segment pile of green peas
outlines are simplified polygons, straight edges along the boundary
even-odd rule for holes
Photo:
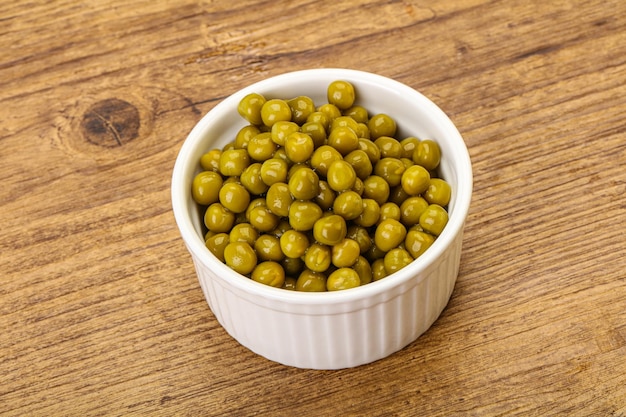
[[[238,104],[238,113],[248,122],[224,148],[208,150],[199,160],[203,170],[193,178],[192,197],[203,209],[206,247],[219,259],[235,271],[263,284],[290,290],[317,292],[348,289],[379,280],[405,267],[430,247],[448,223],[447,206],[451,196],[451,185],[436,176],[442,153],[436,141],[416,137],[396,138],[397,126],[393,118],[383,113],[369,115],[368,110],[357,104],[354,86],[349,81],[335,80],[327,88],[327,103],[317,106],[310,97],[300,96],[290,99],[268,98],[256,93],[247,94]]]

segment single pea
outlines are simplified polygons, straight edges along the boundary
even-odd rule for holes
[[[395,220],[400,221],[402,212],[400,206],[392,202],[388,202],[384,203],[380,206],[379,217],[378,223],[379,223],[387,219],[391,219]]]
[[[343,116],[348,116],[352,118],[359,123],[367,123],[369,116],[368,110],[362,106],[358,105],[354,105],[349,108],[342,111]]]
[[[402,269],[410,264],[414,260],[411,256],[407,250],[400,248],[394,248],[388,252],[383,259],[384,267],[388,274],[394,273]]]
[[[237,132],[234,143],[236,149],[246,149],[250,140],[253,137],[261,133],[260,129],[254,125],[246,125]]]
[[[245,212],[250,202],[250,194],[242,184],[231,182],[223,185],[219,192],[219,201],[224,207],[234,213],[238,213]]]
[[[206,246],[212,254],[216,256],[221,262],[224,262],[224,250],[226,246],[230,243],[229,238],[229,234],[225,233],[215,233],[204,242]]]
[[[349,128],[356,133],[356,132],[358,128],[358,124],[355,120],[350,117],[346,116],[340,116],[331,121],[330,132],[339,127],[347,127]]]
[[[360,139],[368,139],[368,141],[371,137],[369,130],[369,128],[366,123],[359,123],[357,124],[357,128],[355,131]]]
[[[209,171],[220,172],[220,160],[222,151],[219,149],[212,149],[201,156],[200,161],[201,167],[202,165],[203,170]]]
[[[218,233],[229,233],[235,221],[235,214],[225,208],[219,203],[213,203],[205,210],[204,223],[208,230]]]
[[[408,197],[401,205],[400,208],[400,221],[407,227],[411,227],[416,224],[419,224],[419,221],[422,214],[427,208],[429,204],[423,197],[419,196]]]
[[[358,149],[363,150],[368,156],[373,167],[379,161],[381,157],[380,150],[375,144],[374,142],[368,139],[361,137],[359,139]]]
[[[309,242],[306,234],[299,231],[293,230],[287,230],[280,238],[280,243],[281,249],[286,256],[292,258],[298,258],[304,255],[309,245]]]
[[[277,149],[277,145],[272,140],[270,132],[263,132],[250,139],[247,149],[248,153],[253,160],[260,161],[262,162],[271,158],[274,154]]]
[[[331,163],[328,168],[326,179],[331,189],[338,192],[350,190],[353,186],[357,178],[354,169],[349,163],[342,159],[343,160],[336,160]]]
[[[234,225],[230,232],[229,237],[229,242],[237,242],[241,241],[249,243],[250,245],[254,245],[259,236],[258,232],[251,224],[247,223],[241,223]]]
[[[241,274],[244,275],[248,274],[253,271],[257,264],[257,260],[256,253],[248,243],[244,242],[231,242],[225,247],[224,252],[225,263],[232,269]]]
[[[350,82],[341,80],[336,80],[329,85],[327,89],[327,98],[329,103],[334,104],[338,108],[344,110],[348,109],[354,104],[355,98],[355,91],[353,86]]]
[[[233,141],[229,142],[223,146],[221,150],[223,154],[224,151],[235,149],[238,149],[235,144],[234,139]]]
[[[286,276],[299,276],[305,268],[304,261],[299,257],[296,258],[284,257],[282,261],[280,262],[283,267],[285,271]]]
[[[219,163],[219,170],[222,175],[226,177],[236,176],[240,176],[243,172],[250,164],[250,157],[246,149],[229,149],[221,152]]]
[[[433,204],[437,204],[443,207],[447,206],[450,200],[451,196],[451,188],[449,184],[444,180],[439,178],[432,178],[429,185],[427,190],[424,193],[424,197],[429,203]]]
[[[291,121],[283,121],[278,121],[272,125],[270,133],[271,138],[274,143],[280,146],[284,146],[286,138],[292,133],[299,131],[300,127],[298,124]]]
[[[330,123],[336,118],[341,116],[341,112],[338,107],[331,103],[326,103],[321,105],[315,110],[323,113],[327,116],[329,123],[328,127],[330,127]]]
[[[409,195],[413,196],[420,195],[428,189],[431,179],[428,170],[422,166],[416,164],[405,170],[401,178],[401,185],[404,191]]]
[[[338,150],[342,155],[346,155],[352,151],[358,149],[359,143],[359,139],[357,135],[354,130],[346,126],[338,126],[329,132],[327,140],[328,144]]]
[[[390,194],[390,187],[387,181],[381,177],[376,175],[371,175],[363,181],[364,189],[363,194],[363,198],[369,198],[374,200],[380,205],[384,204],[387,201]]]
[[[261,232],[269,232],[274,229],[278,225],[279,217],[272,213],[267,206],[263,205],[258,206],[253,208],[249,213],[249,221],[255,228]]]
[[[313,229],[313,234],[316,241],[326,245],[333,246],[345,238],[347,231],[346,223],[344,218],[335,214],[330,214],[332,215],[323,216],[315,222]]]
[[[386,136],[380,136],[374,140],[375,145],[380,149],[382,159],[383,158],[393,158],[400,159],[403,155],[403,150],[402,146],[398,140],[392,137]]]
[[[319,191],[319,176],[310,168],[306,167],[302,167],[294,172],[288,182],[289,190],[295,199],[304,200],[309,200],[315,198]]]
[[[307,250],[304,257],[305,266],[310,270],[316,272],[324,272],[329,268],[331,264],[332,254],[331,249],[329,246],[318,243],[313,243]]]
[[[353,168],[358,178],[364,180],[373,172],[373,167],[371,162],[366,152],[360,149],[358,149],[351,152],[344,157],[344,160],[350,164]]]
[[[323,273],[310,270],[306,269],[299,274],[296,283],[296,291],[313,292],[326,292],[326,282],[327,278]]]
[[[306,121],[309,123],[313,122],[321,124],[324,128],[326,133],[327,132],[328,132],[330,128],[331,119],[329,117],[325,112],[319,111],[315,111],[308,116]]]
[[[270,186],[266,194],[266,206],[272,213],[280,217],[287,217],[289,214],[289,208],[293,202],[293,198],[286,183],[278,182]]]
[[[275,152],[272,158],[273,158],[279,159],[284,161],[289,165],[287,166],[291,166],[292,163],[287,156],[285,151],[284,148],[285,147],[280,146]]]
[[[429,139],[421,140],[414,152],[412,158],[415,164],[421,165],[428,170],[431,171],[435,170],[439,165],[441,157],[441,152],[439,146],[435,141]]]
[[[291,120],[299,125],[305,123],[309,115],[315,111],[315,106],[314,102],[311,97],[305,96],[297,96],[297,97],[287,100],[287,104],[289,105],[291,112],[292,116]]]
[[[361,200],[363,208],[361,213],[358,217],[354,219],[354,223],[359,226],[366,227],[370,227],[374,225],[378,222],[380,215],[380,206],[375,200],[366,198]]]
[[[266,101],[265,97],[260,94],[256,93],[250,93],[240,100],[239,104],[237,109],[239,114],[250,123],[254,125],[261,125],[263,122],[261,115],[261,110]]]
[[[404,240],[406,236],[406,229],[404,225],[398,221],[393,219],[384,219],[376,228],[374,238],[375,245],[383,251],[387,252],[399,246]]]
[[[296,163],[301,163],[309,160],[314,150],[314,143],[312,137],[302,132],[292,132],[286,139],[284,146],[287,157],[292,161]]]
[[[371,264],[372,276],[373,281],[377,281],[386,277],[388,274],[385,268],[384,263],[384,258],[381,258],[376,260]]]
[[[254,243],[254,249],[257,254],[258,259],[262,261],[274,261],[279,262],[285,257],[280,246],[280,241],[278,237],[268,234],[261,234],[258,238]]]
[[[430,204],[424,211],[421,215],[419,221],[420,226],[427,232],[432,234],[435,236],[439,236],[445,227],[448,221],[448,214],[446,210],[441,206],[436,204]]]
[[[266,185],[270,186],[276,183],[286,182],[289,168],[288,164],[285,160],[274,157],[267,160],[262,163],[260,173],[261,179]]]
[[[319,122],[306,122],[300,127],[300,131],[308,135],[312,138],[314,144],[315,150],[326,143],[327,135],[326,130],[323,125]]]
[[[374,167],[374,174],[385,179],[388,183],[391,188],[401,183],[402,176],[405,170],[405,167],[401,160],[396,158],[382,158]]]
[[[336,197],[333,204],[333,211],[347,220],[353,220],[358,218],[363,212],[364,207],[363,200],[359,194],[353,191],[346,191],[338,194]]]
[[[209,205],[218,201],[219,195],[219,191],[223,183],[221,175],[216,172],[210,171],[202,171],[193,178],[192,185],[192,196],[195,202],[202,205]]]
[[[393,118],[386,114],[381,113],[375,115],[370,118],[368,122],[368,126],[370,131],[371,138],[375,140],[376,139],[382,136],[394,137],[396,132],[396,124]]]
[[[320,180],[318,184],[318,193],[315,197],[313,201],[323,210],[328,210],[333,207],[334,201],[336,197],[336,193],[332,190],[326,181]]]
[[[262,197],[258,197],[251,200],[245,212],[245,221],[249,222],[250,216],[251,211],[255,208],[261,206],[266,207],[266,199]]]
[[[403,164],[404,164],[405,168],[405,170],[414,165],[415,165],[413,161],[409,158],[401,157],[400,159]]]
[[[327,176],[328,168],[332,162],[342,159],[342,155],[336,149],[329,145],[322,145],[316,149],[311,156],[310,162],[311,168],[315,169],[321,176]]]
[[[372,244],[372,240],[367,229],[365,227],[354,224],[347,227],[346,239],[347,237],[355,241],[359,244],[361,254],[366,253],[370,249]]]
[[[409,136],[411,137],[405,137],[407,138],[401,140],[400,143],[402,147],[402,157],[405,158],[412,158],[413,154],[419,143],[419,139],[413,136]]]
[[[260,195],[264,193],[268,190],[268,186],[263,180],[261,174],[262,168],[262,164],[257,162],[250,165],[243,172],[240,177],[240,182],[250,194],[256,195]]]
[[[435,238],[431,235],[427,233],[421,231],[413,230],[409,230],[405,239],[405,248],[415,260],[426,251],[434,242]]]
[[[399,206],[408,198],[412,196],[406,193],[401,185],[399,185],[392,188],[388,199],[389,202],[392,202]]]
[[[360,277],[356,271],[350,268],[339,268],[331,273],[328,277],[326,283],[326,287],[328,291],[347,290],[345,289],[355,288],[361,285]]]
[[[360,247],[358,243],[354,240],[348,238],[344,238],[343,240],[332,246],[332,264],[338,268],[346,267],[350,267],[354,265],[360,255]]]
[[[281,288],[285,280],[285,273],[283,267],[279,263],[272,261],[265,261],[258,264],[253,270],[251,274],[251,279],[257,282],[277,288]]]
[[[296,291],[296,286],[297,282],[296,278],[286,276],[283,284],[281,288],[287,290],[292,291]]]
[[[372,282],[373,279],[371,266],[364,256],[359,256],[355,263],[352,267],[357,273],[359,277],[361,286]]]
[[[294,230],[301,231],[305,231],[312,230],[316,221],[322,217],[322,209],[312,201],[302,201],[299,200],[292,202],[289,208],[288,219],[289,217],[289,223]]]
[[[262,122],[265,126],[272,127],[275,122],[279,121],[291,121],[292,116],[290,107],[285,100],[279,99],[270,99],[263,104],[261,108],[261,114]]]

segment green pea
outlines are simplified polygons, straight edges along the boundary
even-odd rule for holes
[[[280,246],[280,241],[278,237],[268,234],[261,234],[258,238],[254,243],[254,249],[257,254],[259,260],[264,261],[274,261],[279,262],[284,259],[284,254]]]
[[[291,121],[292,114],[289,106],[285,100],[279,99],[269,99],[262,105],[261,112],[262,123],[268,127],[272,127],[275,122],[282,121]]]
[[[402,269],[410,264],[413,260],[413,259],[407,250],[400,248],[395,248],[388,251],[383,260],[384,266],[388,274],[394,273]]]
[[[279,217],[272,213],[267,206],[263,205],[255,207],[249,212],[249,222],[258,230],[262,232],[269,232],[274,229],[278,225]]]
[[[305,270],[301,272],[297,279],[296,286],[296,291],[313,292],[326,292],[326,276],[322,273],[309,270],[305,269]]]
[[[343,158],[344,160],[352,166],[358,178],[364,180],[373,172],[373,167],[371,162],[366,152],[360,149],[358,149],[351,152]]]
[[[246,149],[229,149],[221,152],[219,163],[219,170],[222,175],[226,177],[240,176],[243,172],[250,164],[250,157]]]
[[[428,189],[431,180],[430,175],[428,170],[422,166],[417,164],[411,166],[403,172],[401,179],[401,185],[403,190],[409,195],[413,196],[420,195]]]
[[[350,268],[339,268],[331,273],[327,278],[326,287],[328,291],[332,291],[343,290],[357,287],[361,285],[361,281],[359,276],[357,272]]]
[[[313,228],[313,234],[316,241],[326,245],[333,246],[345,238],[347,231],[346,223],[344,218],[335,214],[324,216],[316,221]]]
[[[376,227],[374,239],[375,245],[383,251],[387,252],[399,246],[404,240],[406,236],[406,229],[404,225],[398,221],[393,219],[385,219]]]
[[[195,176],[192,183],[192,197],[198,204],[205,205],[209,205],[218,201],[219,195],[219,191],[223,183],[223,179],[218,173],[211,171],[203,171]]]
[[[255,136],[261,133],[260,129],[254,125],[247,125],[240,129],[236,135],[234,144],[236,149],[246,149],[250,140]]]
[[[367,123],[369,116],[368,110],[362,106],[358,105],[354,105],[347,109],[343,110],[342,114],[345,116],[349,116],[359,123]]]
[[[270,186],[266,194],[266,204],[268,209],[274,214],[280,217],[287,217],[289,214],[289,209],[293,201],[293,198],[286,183],[278,182]]]
[[[279,263],[272,261],[266,261],[258,264],[252,272],[251,279],[257,282],[268,285],[273,287],[280,288],[283,286],[285,279],[285,272],[283,268]]]
[[[415,164],[421,165],[428,170],[431,171],[435,170],[439,165],[441,156],[441,152],[439,146],[435,141],[428,139],[421,141],[418,145],[413,154],[412,158]]]
[[[368,126],[370,131],[371,137],[374,140],[382,136],[394,137],[396,132],[396,124],[394,120],[389,115],[381,113],[376,115],[372,116],[368,122]]]
[[[359,277],[360,281],[360,285],[364,285],[372,282],[373,278],[371,266],[365,257],[359,256],[355,263],[352,267],[357,273]]]
[[[415,260],[424,253],[434,242],[435,238],[431,235],[427,233],[421,231],[413,230],[409,230],[405,239],[405,248]]]
[[[381,259],[377,259],[371,264],[372,276],[373,281],[377,281],[384,278],[388,276],[388,274],[385,268],[384,263],[384,258],[379,258]]]
[[[433,204],[437,204],[443,207],[447,206],[450,200],[451,196],[451,188],[449,184],[444,180],[439,178],[434,178],[430,180],[430,183],[427,189],[424,193],[424,197],[429,203]]]
[[[238,183],[232,182],[223,185],[219,192],[219,200],[222,206],[234,213],[241,213],[246,211],[250,201],[250,195],[244,186]]]
[[[257,260],[256,253],[248,243],[244,242],[231,242],[224,248],[224,256],[225,262],[230,268],[243,275],[251,273],[257,265]]]
[[[405,166],[401,160],[396,158],[382,158],[374,167],[374,174],[386,180],[391,188],[401,183],[402,176],[405,171]]]
[[[426,209],[430,205],[423,197],[419,196],[408,197],[401,205],[400,208],[400,221],[407,227],[411,227],[416,224],[419,224],[420,218],[422,214]]]
[[[376,138],[374,142],[376,146],[380,149],[382,159],[383,158],[394,158],[398,159],[402,158],[403,154],[403,150],[402,146],[399,141],[392,137],[386,136],[381,136]]]
[[[274,154],[277,149],[277,146],[272,139],[270,132],[263,132],[250,139],[247,149],[248,153],[253,160],[260,161],[262,162],[271,158]]]
[[[339,126],[334,129],[330,131],[327,138],[328,144],[338,150],[342,155],[346,155],[352,151],[358,148],[359,144],[359,139],[357,135],[354,130],[346,126]]]
[[[241,184],[243,185],[248,192],[254,195],[260,195],[264,193],[268,190],[268,186],[263,180],[261,175],[262,167],[262,163],[253,163],[244,170],[240,177]]]
[[[327,177],[327,181],[331,189],[338,192],[350,190],[353,186],[357,178],[354,169],[349,163],[342,159],[343,160],[335,160],[329,165],[326,177]]]
[[[291,121],[278,121],[272,125],[270,133],[270,137],[274,143],[280,146],[284,146],[286,139],[291,133],[299,131],[300,127],[298,124]]]
[[[327,89],[327,98],[329,103],[334,104],[338,108],[344,110],[350,108],[353,104],[355,100],[355,91],[353,86],[350,82],[339,80],[330,83]]]
[[[420,216],[419,223],[422,228],[427,232],[432,234],[435,236],[439,236],[445,227],[448,221],[448,213],[443,207],[436,204],[430,204],[424,211]]]
[[[249,243],[250,245],[254,245],[259,235],[258,231],[249,223],[240,223],[235,225],[234,225],[230,232],[229,237],[229,242],[239,242],[241,241]]]
[[[302,132],[292,132],[286,139],[284,147],[287,157],[292,161],[296,163],[301,163],[309,160],[314,150],[314,143],[312,137]]]
[[[292,116],[291,120],[299,125],[305,123],[310,114],[315,111],[315,106],[314,102],[310,97],[306,96],[299,96],[286,101],[291,111]]]
[[[220,172],[220,160],[222,152],[220,149],[214,149],[207,152],[201,156],[200,163],[203,169],[209,171]]]
[[[363,200],[359,194],[353,191],[346,191],[339,194],[335,199],[333,205],[333,212],[343,217],[347,220],[353,220],[357,218],[362,214],[364,209]]]
[[[372,199],[380,205],[384,204],[387,201],[390,194],[390,188],[389,184],[386,180],[379,176],[375,175],[371,175],[363,181],[364,188],[363,193],[363,197]]]
[[[334,201],[336,197],[336,193],[332,190],[326,181],[320,180],[318,184],[318,194],[315,196],[314,201],[322,210],[328,210],[333,207]]]
[[[372,199],[365,198],[361,200],[362,202],[362,211],[360,215],[356,218],[354,220],[355,225],[366,227],[370,227],[374,225],[378,222],[380,215],[380,207],[376,201]]]
[[[269,159],[268,159],[262,163],[260,173],[261,179],[266,185],[270,186],[276,183],[286,182],[289,168],[288,164],[285,160],[274,157]]]
[[[295,171],[289,179],[288,185],[291,193],[295,199],[304,200],[309,200],[315,198],[319,191],[319,178],[313,170],[304,166]]]
[[[313,243],[307,250],[304,257],[305,266],[310,270],[316,272],[324,272],[329,268],[331,264],[332,254],[331,249],[329,246],[318,243]]]
[[[339,242],[332,247],[332,264],[338,268],[349,267],[353,266],[356,262],[360,254],[360,247],[358,243],[354,240],[347,238],[345,238]]]
[[[205,210],[204,223],[208,230],[217,233],[229,233],[235,221],[235,214],[225,208],[219,203],[213,203]]]
[[[230,242],[229,238],[229,234],[225,233],[217,233],[206,239],[205,244],[209,251],[214,255],[222,262],[224,262],[224,252],[225,248]]]
[[[325,129],[321,122],[307,122],[301,126],[300,131],[308,135],[312,138],[314,145],[316,149],[325,144],[327,138],[327,134]]]
[[[288,215],[289,219],[289,223],[294,230],[303,231],[313,230],[312,229],[316,221],[322,217],[322,209],[312,201],[298,201],[300,200],[292,202],[290,206]]]
[[[332,162],[342,159],[342,155],[336,149],[329,145],[322,145],[316,149],[311,156],[310,163],[312,168],[316,170],[321,176],[326,176],[328,172],[328,168]]]
[[[249,122],[254,125],[259,125],[263,123],[261,112],[262,106],[266,103],[266,99],[261,95],[257,93],[250,93],[243,98],[239,103],[237,109],[239,114],[245,119]]]

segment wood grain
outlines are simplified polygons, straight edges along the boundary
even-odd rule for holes
[[[0,414],[10,416],[186,415],[511,416],[626,416],[626,261],[624,256],[626,215],[626,3],[617,0],[507,1],[469,0],[431,2],[403,1],[200,1],[60,1],[54,2],[0,2],[0,214]],[[183,140],[202,115],[229,94],[250,83],[287,71],[321,67],[347,67],[374,72],[400,80],[432,98],[453,119],[466,141],[473,161],[475,190],[466,229],[460,275],[450,303],[432,329],[399,353],[366,366],[330,372],[293,369],[270,362],[241,347],[219,326],[203,298],[192,265],[172,218],[169,189],[172,166]]]

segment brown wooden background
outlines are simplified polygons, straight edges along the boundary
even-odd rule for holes
[[[290,1],[81,1],[72,0],[20,2],[0,0],[0,414],[12,416],[232,415],[373,416],[626,416],[626,201],[626,3],[620,0],[502,1],[476,0],[427,2],[406,0]],[[222,330],[207,306],[173,219],[169,194],[171,170],[182,141],[200,117],[222,99],[247,84],[287,71],[323,67],[348,67],[390,76],[423,92],[452,117],[466,141],[474,164],[475,194],[467,224],[460,275],[450,303],[436,324],[413,344],[386,359],[359,368],[336,371],[299,370],[272,363],[242,348]]]

